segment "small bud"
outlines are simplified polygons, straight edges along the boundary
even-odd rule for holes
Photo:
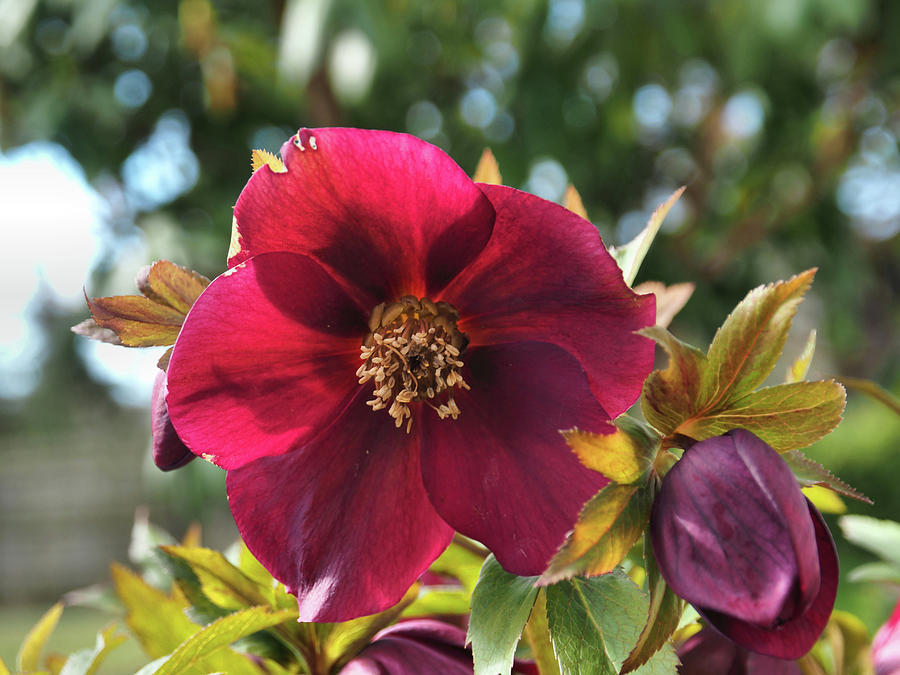
[[[182,467],[196,457],[179,438],[170,420],[166,401],[167,389],[165,372],[160,371],[157,375],[153,389],[151,407],[151,426],[153,441],[153,460],[157,467],[164,471],[170,471]]]

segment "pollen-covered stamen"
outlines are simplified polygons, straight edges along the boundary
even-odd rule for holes
[[[458,312],[446,302],[435,303],[426,298],[418,299],[413,296],[404,296],[398,301],[387,305],[383,303],[374,308],[369,320],[370,333],[361,348],[361,358],[364,362],[357,372],[360,385],[374,380],[374,397],[366,403],[374,410],[387,409],[399,429],[406,420],[406,431],[410,432],[412,426],[411,403],[423,402],[436,411],[441,419],[450,418],[455,419],[461,414],[453,396],[453,387],[469,389],[460,372],[463,364],[459,357],[468,343],[467,337],[457,329]]]

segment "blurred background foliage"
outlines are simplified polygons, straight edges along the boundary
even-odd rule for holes
[[[573,183],[606,242],[623,244],[643,226],[651,210],[680,184],[689,188],[668,219],[638,279],[697,282],[696,294],[671,328],[679,337],[704,347],[733,305],[753,286],[819,266],[813,291],[801,309],[786,356],[795,357],[813,327],[820,338],[810,377],[844,375],[873,379],[896,394],[900,389],[900,152],[900,49],[900,4],[891,0],[384,0],[144,0],[0,0],[0,220],[6,253],[0,283],[0,599],[7,608],[52,601],[64,591],[105,578],[109,559],[124,559],[135,504],[150,504],[153,519],[178,533],[193,519],[204,523],[211,544],[223,546],[234,536],[220,472],[197,462],[174,474],[159,474],[148,460],[149,428],[146,409],[156,353],[149,355],[75,338],[67,329],[87,315],[80,289],[94,296],[134,292],[133,273],[156,258],[168,258],[212,277],[223,270],[234,203],[250,172],[250,149],[275,150],[299,126],[345,125],[407,131],[442,146],[470,173],[484,147],[493,148],[506,183],[557,201]],[[875,507],[852,504],[850,510],[884,518],[900,517],[895,465],[900,423],[887,409],[852,392],[844,425],[808,453],[875,499]],[[892,596],[845,582],[838,605],[859,612],[871,629],[886,617]],[[846,570],[867,558],[840,541]]]

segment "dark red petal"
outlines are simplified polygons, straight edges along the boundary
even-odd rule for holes
[[[396,624],[380,632],[369,645],[340,671],[341,675],[433,675],[437,674],[456,675],[471,675],[474,668],[471,651],[465,648],[465,632],[458,628],[433,620],[423,619]]]
[[[689,638],[678,650],[678,656],[681,663],[678,669],[679,675],[801,675],[802,672],[795,661],[779,659],[747,651],[711,628],[705,628]]]
[[[621,271],[607,251],[594,225],[556,204],[504,186],[479,185],[494,205],[497,215],[491,240],[480,256],[447,289],[441,298],[453,304],[461,313],[460,327],[475,345],[529,340],[553,342],[575,355],[586,372],[595,397],[613,419],[627,409],[639,396],[643,381],[653,366],[654,346],[651,340],[635,335],[634,331],[655,323],[655,301],[652,295],[637,296],[624,283]]]
[[[472,390],[455,395],[461,414],[457,420],[441,420],[427,409],[414,421],[422,426],[421,441],[423,476],[432,503],[445,520],[461,533],[485,543],[509,572],[523,576],[540,574],[572,528],[584,503],[608,482],[602,475],[584,468],[558,431],[576,426],[591,429],[603,428],[608,417],[592,396],[586,378],[576,359],[556,345],[544,343],[518,343],[473,348],[465,353],[465,377]]]
[[[431,507],[422,484],[417,446],[414,437],[394,427],[393,419],[384,412],[374,412],[364,404],[370,393],[361,388],[352,403],[332,425],[302,447],[282,456],[261,458],[227,473],[227,485],[230,507],[244,541],[260,562],[298,597],[301,621],[331,622],[343,621],[381,611],[395,604],[414,581],[448,545],[453,533]]]
[[[747,430],[737,430],[695,444],[669,472],[656,499],[651,518],[651,537],[659,568],[674,591],[697,607],[729,614],[747,622],[768,627],[801,614],[819,593],[819,577],[814,526],[808,516],[806,501],[789,467],[773,449]]]
[[[799,616],[776,628],[765,629],[723,614],[707,611],[694,605],[702,617],[728,637],[746,648],[759,653],[783,659],[797,659],[809,651],[823,631],[833,609],[838,585],[839,567],[837,552],[831,535],[821,515],[812,504],[808,502],[808,508],[815,530],[821,579],[819,592],[808,609]]]
[[[169,471],[179,468],[192,460],[195,456],[185,445],[178,436],[170,420],[166,400],[166,375],[165,371],[159,371],[156,377],[153,388],[151,406],[151,427],[153,443],[152,453],[154,462],[158,468],[164,471]]]
[[[168,409],[177,432],[192,451],[229,470],[261,457],[281,454],[307,441],[332,421],[359,389],[355,372],[360,363],[359,346],[367,331],[364,311],[352,302],[334,279],[313,259],[292,253],[263,254],[216,278],[193,305],[175,345],[168,371]]]
[[[482,250],[490,235],[494,214],[490,202],[453,160],[438,148],[409,135],[382,131],[329,128],[298,131],[303,150],[291,139],[280,149],[288,172],[278,174],[265,167],[255,172],[234,207],[241,250],[229,259],[230,266],[266,251],[282,250],[311,255],[356,287],[369,305],[409,294],[434,296]]]

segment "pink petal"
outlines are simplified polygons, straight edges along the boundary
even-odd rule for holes
[[[438,621],[424,619],[402,622],[381,631],[369,645],[340,671],[340,675],[433,675],[437,674],[456,675],[472,675],[474,667],[470,650],[465,648],[465,632],[460,629]]]
[[[166,374],[163,370],[157,374],[153,387],[151,409],[151,425],[153,444],[152,453],[154,462],[158,468],[164,471],[169,471],[182,467],[196,457],[185,445],[178,436],[170,419],[166,402]]]
[[[299,449],[282,456],[261,458],[227,473],[229,504],[244,541],[259,561],[299,599],[300,621],[342,621],[384,610],[399,601],[406,590],[449,543],[453,533],[430,505],[421,480],[418,452],[413,436],[395,428],[389,415],[373,412],[364,404],[370,393],[363,388],[336,422]]]
[[[461,414],[457,420],[441,420],[426,410],[414,422],[422,425],[421,446],[424,481],[433,504],[442,517],[458,531],[487,545],[507,571],[523,576],[540,574],[573,526],[583,504],[608,482],[602,475],[584,468],[558,431],[576,426],[594,430],[606,427],[607,414],[593,398],[585,374],[574,357],[555,345],[531,342],[470,348],[464,356],[466,366],[464,376],[473,389],[455,395]]]
[[[278,174],[265,167],[254,173],[234,208],[241,250],[228,261],[231,266],[266,251],[282,250],[311,255],[356,287],[369,306],[407,294],[434,296],[482,250],[490,235],[494,214],[489,201],[455,162],[439,149],[412,136],[383,131],[325,128],[297,132],[304,149],[296,145],[297,136],[285,143],[280,151],[288,172]]]
[[[461,313],[460,327],[475,345],[531,340],[555,343],[573,354],[587,373],[594,396],[613,419],[637,400],[644,379],[652,369],[654,346],[651,340],[633,334],[638,329],[655,324],[655,302],[653,294],[637,296],[625,284],[618,266],[606,250],[594,225],[560,206],[512,188],[478,184],[494,205],[497,215],[491,240],[478,258],[446,290],[441,298],[453,304]]]
[[[302,444],[334,419],[359,389],[355,372],[359,365],[359,346],[367,331],[364,312],[354,304],[328,272],[310,258],[292,253],[262,254],[215,279],[193,306],[175,345],[168,371],[168,410],[178,434],[191,450],[230,470],[261,457],[281,454]]]
[[[900,603],[899,601],[888,621],[880,627],[872,641],[871,650],[872,659],[875,666],[876,675],[897,675],[900,671]]]

